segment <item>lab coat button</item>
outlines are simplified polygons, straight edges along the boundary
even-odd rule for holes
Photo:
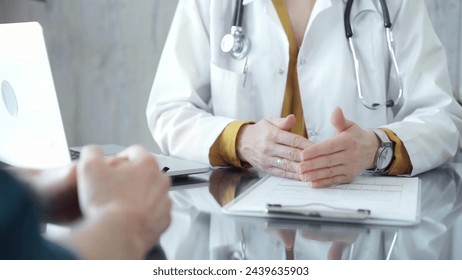
[[[299,65],[303,65],[307,62],[306,61],[305,59],[301,59],[299,63],[301,64]]]
[[[284,74],[285,70],[284,72],[284,69],[280,68],[278,71],[278,72],[280,75]]]
[[[319,135],[319,133],[317,131],[309,129],[307,132],[308,132],[308,136],[311,137],[313,137]]]

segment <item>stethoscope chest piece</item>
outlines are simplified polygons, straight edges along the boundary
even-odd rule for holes
[[[226,53],[231,53],[232,56],[237,59],[242,59],[247,56],[249,50],[250,44],[249,40],[246,38],[242,32],[242,27],[233,26],[231,29],[231,33],[226,35],[222,38],[221,45],[221,50]]]
[[[236,1],[236,6],[233,21],[231,28],[231,32],[223,37],[221,41],[221,50],[225,53],[230,53],[236,59],[242,59],[247,56],[248,52],[250,48],[250,42],[243,32],[242,23],[242,19],[244,11],[244,6],[242,0]]]

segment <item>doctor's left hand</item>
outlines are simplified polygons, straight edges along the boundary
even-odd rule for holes
[[[338,132],[333,138],[313,145],[302,151],[302,162],[299,166],[299,173],[303,181],[311,182],[313,187],[321,187],[352,182],[354,178],[364,170],[372,168],[375,155],[379,145],[378,139],[373,131],[360,128],[357,124],[345,118],[341,109],[337,107],[333,112],[331,122]]]
[[[294,127],[296,119],[294,115],[290,115],[285,118],[271,118],[262,120],[254,124],[248,124],[243,126],[240,131],[237,139],[236,148],[239,159],[249,163],[253,166],[270,174],[281,177],[300,180],[300,176],[297,172],[301,159],[301,152],[314,143],[299,135],[289,132]]]

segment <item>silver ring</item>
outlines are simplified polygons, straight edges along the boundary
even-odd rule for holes
[[[278,158],[277,161],[277,167],[280,168],[281,168],[281,166],[283,162],[282,163],[282,158]]]

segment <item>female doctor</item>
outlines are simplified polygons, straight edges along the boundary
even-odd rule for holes
[[[240,1],[180,0],[157,71],[147,109],[149,127],[162,152],[191,160],[206,162],[212,165],[254,166],[271,174],[310,182],[315,187],[351,182],[355,176],[366,170],[379,173],[415,175],[429,170],[450,160],[458,150],[462,125],[462,110],[452,95],[444,49],[434,32],[422,0],[387,1],[307,0],[248,0]],[[386,30],[387,16],[389,15],[391,26]],[[231,25],[234,33],[229,36]]]

